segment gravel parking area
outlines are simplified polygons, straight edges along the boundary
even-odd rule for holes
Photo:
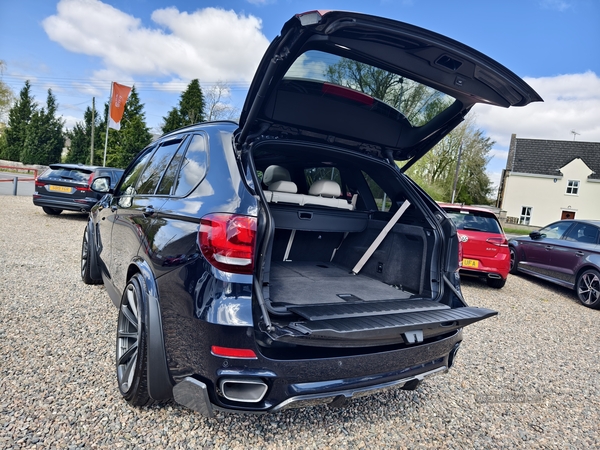
[[[220,414],[211,420],[174,403],[142,409],[129,407],[121,398],[116,384],[114,353],[117,312],[101,286],[85,286],[79,277],[79,251],[87,216],[67,213],[55,217],[47,216],[26,197],[0,196],[0,449],[27,448],[209,448],[320,448],[505,448],[510,447],[545,448],[600,448],[600,312],[581,306],[572,292],[520,276],[511,276],[503,290],[494,290],[477,281],[464,281],[463,290],[470,305],[497,309],[499,316],[468,327],[456,364],[450,373],[427,380],[415,392],[396,390],[352,401],[345,409],[318,407],[263,416]]]

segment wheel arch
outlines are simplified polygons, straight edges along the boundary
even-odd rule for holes
[[[152,271],[147,263],[142,258],[136,258],[128,268],[127,281],[138,272],[143,278],[146,286],[146,297],[148,304],[146,305],[144,318],[147,336],[147,370],[148,392],[151,398],[157,401],[164,401],[173,398],[173,382],[169,373],[164,342],[164,338],[157,285]]]
[[[574,289],[577,289],[577,284],[581,275],[587,270],[591,269],[596,271],[596,272],[600,273],[600,269],[592,264],[587,263],[580,267],[575,275],[574,285]]]

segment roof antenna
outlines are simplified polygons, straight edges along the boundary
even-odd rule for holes
[[[569,131],[573,134],[573,141],[575,141],[576,136],[581,134],[577,132],[574,130]]]

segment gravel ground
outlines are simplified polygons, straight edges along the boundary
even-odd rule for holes
[[[511,276],[504,289],[494,290],[477,281],[464,281],[464,293],[470,304],[499,310],[499,316],[467,327],[456,365],[449,374],[428,379],[414,392],[396,390],[352,401],[345,409],[330,409],[324,406],[260,416],[221,414],[210,420],[174,403],[142,409],[130,407],[119,396],[114,367],[114,344],[117,313],[102,286],[84,286],[79,277],[80,244],[87,217],[66,212],[56,217],[47,216],[26,197],[0,196],[0,449],[27,448],[269,448],[505,448],[510,447],[545,448],[600,448],[600,359],[598,350],[600,313],[580,305],[571,291],[538,282],[529,278]]]

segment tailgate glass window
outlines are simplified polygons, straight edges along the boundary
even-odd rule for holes
[[[360,94],[365,94],[382,102],[401,112],[413,126],[420,126],[426,123],[453,103],[455,98],[401,75],[362,62],[332,54],[318,51],[308,51],[300,56],[288,70],[284,79],[292,79],[314,81],[328,84],[322,89],[328,89],[327,93],[355,99],[360,101]],[[364,103],[368,100],[365,96]]]
[[[467,212],[453,211],[446,211],[455,224],[458,230],[463,230],[478,231],[490,233],[501,234],[503,233],[500,225],[495,217],[495,216],[481,212],[471,211]]]

